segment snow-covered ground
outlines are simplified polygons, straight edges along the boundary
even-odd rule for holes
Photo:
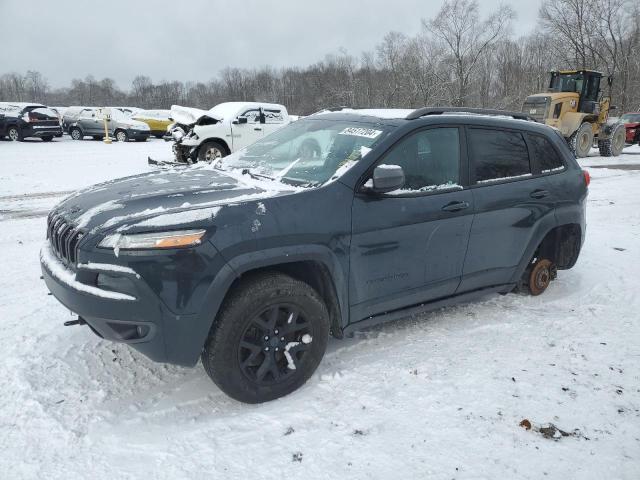
[[[46,211],[69,191],[106,179],[147,171],[146,156],[168,157],[170,145],[162,141],[107,145],[93,141],[74,142],[65,138],[48,144],[38,141],[0,144],[0,479],[140,478],[167,479],[242,478],[521,479],[640,479],[640,201],[640,169],[640,147],[630,147],[617,159],[590,158],[582,161],[591,173],[587,240],[576,268],[563,272],[543,296],[495,295],[486,300],[388,324],[344,340],[332,340],[326,356],[315,375],[302,389],[280,400],[254,407],[231,401],[212,384],[200,366],[190,369],[155,364],[127,347],[100,340],[86,328],[61,326],[71,316],[47,291],[40,278],[38,251],[44,237]],[[555,440],[546,438],[536,429],[550,422],[572,435]],[[534,425],[530,431],[518,425],[526,418]],[[622,165],[626,168],[591,168],[600,165]]]

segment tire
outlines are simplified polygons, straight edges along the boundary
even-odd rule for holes
[[[21,132],[19,128],[16,126],[11,126],[7,131],[7,135],[10,141],[23,141],[23,137]]]
[[[262,403],[287,395],[302,386],[313,374],[320,362],[326,349],[329,333],[329,317],[327,309],[319,294],[307,284],[280,273],[267,273],[250,276],[228,295],[213,326],[204,348],[201,359],[206,372],[218,387],[230,397],[245,403]],[[295,319],[291,322],[292,315],[297,312]]]
[[[128,142],[129,140],[129,138],[127,132],[123,130],[119,130],[115,132],[115,137],[116,141],[121,142]]]
[[[587,157],[593,144],[593,140],[594,138],[592,128],[590,123],[584,121],[580,126],[569,138],[568,141],[569,147],[577,158],[582,158]]]
[[[75,127],[74,127],[70,129],[69,133],[72,139],[75,140],[81,140],[83,139],[83,135],[81,130],[79,128]]]
[[[214,141],[206,141],[199,147],[198,154],[198,161],[201,162],[210,163],[217,158],[222,158],[227,156],[227,149],[220,142]]]
[[[624,148],[626,139],[626,131],[623,124],[619,124],[614,127],[614,130],[609,138],[598,142],[598,147],[601,156],[609,157],[614,156],[619,156]]]

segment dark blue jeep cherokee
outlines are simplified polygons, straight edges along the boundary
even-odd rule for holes
[[[330,334],[338,338],[350,331],[421,311],[470,300],[492,292],[524,291],[536,295],[543,292],[560,269],[570,269],[576,262],[585,234],[585,202],[589,177],[580,168],[560,134],[519,114],[447,109],[347,110],[321,113],[299,120],[241,151],[209,165],[177,167],[107,182],[74,194],[58,205],[48,217],[47,241],[41,251],[42,270],[47,286],[58,300],[80,317],[71,323],[86,324],[100,337],[129,344],[155,361],[192,366],[200,358],[213,381],[232,398],[253,403],[275,399],[300,387],[314,372],[322,358]]]

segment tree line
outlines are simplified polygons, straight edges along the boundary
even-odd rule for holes
[[[284,104],[290,112],[304,115],[331,106],[377,107],[462,106],[519,110],[526,95],[546,90],[549,71],[555,69],[584,68],[599,70],[614,79],[612,87],[603,87],[620,111],[640,110],[640,6],[636,0],[544,0],[539,10],[537,29],[528,35],[515,36],[512,28],[515,12],[508,6],[501,6],[487,16],[481,16],[477,0],[447,0],[434,18],[422,21],[419,33],[410,37],[400,32],[388,32],[373,50],[356,57],[343,50],[307,67],[238,69],[229,67],[207,82],[163,81],[155,84],[148,76],[136,76],[128,90],[120,89],[112,78],[97,79],[90,75],[83,79],[73,79],[67,88],[52,88],[40,72],[6,73],[0,76],[0,101],[31,101],[54,105],[129,105],[144,108],[168,108],[174,103],[206,109],[225,101],[266,101]]]

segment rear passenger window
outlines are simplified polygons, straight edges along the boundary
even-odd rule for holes
[[[471,156],[476,183],[485,183],[531,175],[531,170],[527,147],[522,134],[517,132],[472,128],[468,130]]]
[[[562,159],[548,139],[537,135],[528,135],[534,148],[534,154],[538,161],[542,173],[548,173],[563,170],[564,166]]]

